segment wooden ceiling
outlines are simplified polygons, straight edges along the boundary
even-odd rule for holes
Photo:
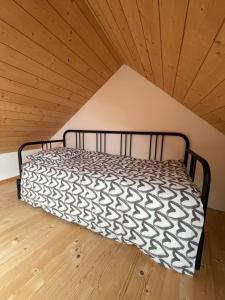
[[[87,0],[90,9],[124,63],[129,65],[183,104],[225,134],[225,13],[225,0],[219,0],[109,0]]]
[[[15,151],[20,144],[28,140],[49,139],[119,68],[123,64],[127,64],[224,133],[225,131],[225,0],[78,0],[3,0],[0,11],[0,152]]]

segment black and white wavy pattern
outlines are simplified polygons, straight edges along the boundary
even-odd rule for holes
[[[204,220],[203,209],[200,199],[200,194],[194,183],[190,180],[181,162],[177,161],[166,161],[162,162],[141,160],[137,159],[93,152],[82,151],[73,159],[58,160],[40,159],[27,162],[23,166],[21,186],[21,193],[22,199],[35,207],[41,207],[48,212],[67,221],[80,224],[91,230],[111,239],[128,244],[134,244],[142,251],[164,266],[185,274],[192,275],[195,269],[195,258]]]

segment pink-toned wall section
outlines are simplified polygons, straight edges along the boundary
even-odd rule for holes
[[[221,210],[225,210],[225,136],[217,130],[158,88],[127,66],[123,65],[100,90],[77,112],[53,138],[61,138],[65,129],[89,129],[122,130],[151,131],[178,131],[187,134],[191,142],[191,148],[207,159],[210,165],[212,173],[212,181],[209,206]]]

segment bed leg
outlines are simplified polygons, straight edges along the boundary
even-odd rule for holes
[[[20,199],[21,199],[21,179],[17,179],[16,181],[17,187],[17,198]]]
[[[201,264],[202,255],[204,242],[204,229],[203,229],[200,240],[198,248],[198,249],[195,265],[195,270],[200,270]]]

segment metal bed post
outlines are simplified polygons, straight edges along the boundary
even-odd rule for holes
[[[23,144],[19,147],[18,151],[18,155],[19,171],[19,177],[16,181],[17,189],[17,198],[20,199],[21,197],[21,184],[22,166],[23,162],[22,155],[22,151],[23,151],[25,147],[30,146],[41,145],[42,149],[44,149],[44,145],[46,145],[46,149],[48,149],[48,144],[50,145],[50,149],[53,143],[61,143],[64,141],[62,140],[53,140],[49,141],[45,141],[29,142]]]

